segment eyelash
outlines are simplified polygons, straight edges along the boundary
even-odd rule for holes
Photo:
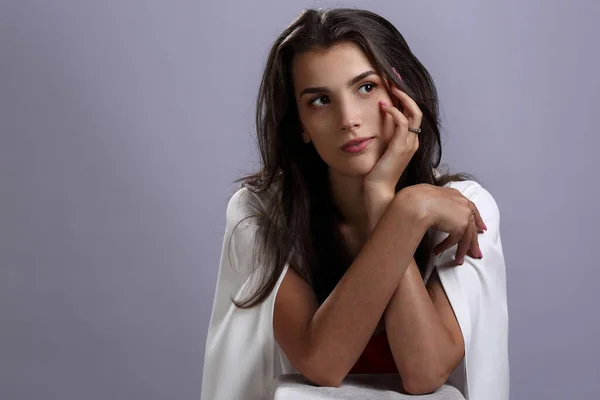
[[[368,94],[372,93],[373,90],[379,86],[375,83],[371,82],[366,82],[359,86],[359,89],[365,86],[369,85],[372,87],[371,91],[366,94]],[[313,106],[319,108],[323,106],[315,106],[314,103],[316,100],[325,98],[328,96],[319,96],[314,98],[309,101],[309,106]]]

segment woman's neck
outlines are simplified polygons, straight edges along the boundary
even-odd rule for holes
[[[342,223],[350,226],[356,229],[362,230],[368,226],[368,215],[364,195],[363,176],[354,177],[343,175],[331,169],[328,170],[329,185],[334,205],[339,211],[343,219]]]

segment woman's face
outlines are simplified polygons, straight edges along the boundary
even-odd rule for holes
[[[297,55],[293,60],[292,73],[299,116],[305,136],[312,142],[321,158],[335,172],[348,176],[363,176],[369,173],[386,149],[393,135],[395,127],[391,116],[383,111],[378,104],[380,100],[392,104],[386,80],[377,74],[365,54],[354,43],[344,42],[335,45],[326,50],[314,50]],[[358,138],[371,138],[364,149],[354,148],[354,152],[345,150],[343,146],[349,141]]]

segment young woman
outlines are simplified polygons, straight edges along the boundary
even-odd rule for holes
[[[462,175],[442,175],[437,169],[441,155],[436,89],[429,74],[410,50],[402,35],[385,19],[373,13],[356,9],[306,10],[279,36],[271,49],[258,96],[257,129],[262,168],[257,174],[244,178],[244,186],[229,200],[225,236],[207,341],[201,400],[260,399],[275,378],[284,373],[300,373],[315,385],[338,386],[349,373],[397,373],[407,393],[420,394],[432,392],[447,382],[457,387],[468,400],[508,400],[508,326],[505,266],[499,231],[499,212],[493,197],[478,184]]]

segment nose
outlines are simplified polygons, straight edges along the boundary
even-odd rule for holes
[[[355,130],[361,127],[362,123],[362,119],[361,119],[358,106],[354,104],[352,100],[347,100],[340,105],[340,111],[341,129],[342,131]]]

